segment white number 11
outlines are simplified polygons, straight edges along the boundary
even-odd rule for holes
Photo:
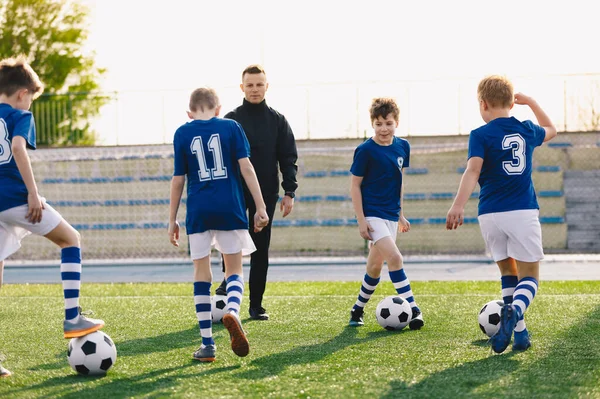
[[[205,154],[201,137],[199,136],[194,138],[191,144],[191,151],[196,155],[199,166],[198,176],[200,181],[205,181],[213,179],[223,179],[227,178],[227,169],[224,165],[222,152],[219,134],[212,134],[208,141],[208,149],[213,153],[214,165],[213,169],[209,170],[206,164]]]

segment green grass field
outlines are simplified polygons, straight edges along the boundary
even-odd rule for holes
[[[457,398],[478,397],[545,398],[600,397],[600,282],[543,282],[538,295],[527,315],[528,328],[533,334],[533,348],[523,353],[514,353],[509,349],[500,356],[492,353],[477,325],[477,312],[486,301],[499,298],[499,282],[413,282],[412,288],[425,316],[426,326],[420,331],[387,332],[378,326],[373,312],[382,296],[394,294],[391,283],[383,282],[366,309],[365,327],[347,328],[348,312],[356,297],[359,283],[269,283],[265,304],[273,319],[267,322],[246,320],[247,297],[242,305],[244,325],[251,344],[251,354],[245,358],[237,358],[230,350],[227,331],[220,325],[213,326],[218,351],[216,363],[203,364],[192,361],[191,354],[201,344],[194,312],[191,284],[87,284],[83,286],[82,306],[107,322],[104,331],[114,339],[118,349],[118,360],[106,377],[81,377],[71,370],[66,359],[67,340],[62,338],[62,291],[60,285],[8,285],[2,288],[0,299],[0,349],[7,357],[5,364],[15,375],[0,381],[0,398],[170,398],[174,397],[285,398]]]

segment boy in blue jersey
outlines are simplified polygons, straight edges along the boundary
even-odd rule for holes
[[[503,76],[488,76],[479,83],[478,94],[481,115],[486,124],[470,133],[467,167],[462,177],[455,200],[447,215],[446,228],[452,230],[463,224],[464,208],[478,181],[480,186],[478,217],[481,231],[488,250],[500,269],[503,299],[505,304],[502,308],[500,330],[491,339],[493,351],[501,354],[509,345],[514,331],[513,350],[526,350],[532,345],[524,321],[524,313],[533,300],[538,289],[539,273],[539,262],[543,257],[543,250],[538,205],[531,176],[532,170],[532,157],[534,149],[557,135],[556,129],[549,118],[533,98],[520,93],[513,95],[513,85]],[[509,115],[514,103],[529,106],[537,119],[539,126],[529,121],[522,122]]]
[[[394,136],[399,120],[399,109],[395,101],[389,98],[374,98],[370,110],[370,116],[375,135],[356,148],[351,169],[351,197],[358,224],[360,236],[371,242],[363,282],[356,302],[351,310],[349,326],[360,326],[364,324],[363,315],[365,306],[379,283],[383,262],[387,261],[390,278],[398,294],[408,301],[412,309],[412,317],[408,327],[413,330],[420,329],[424,324],[422,314],[415,301],[410,287],[410,283],[403,269],[403,258],[395,242],[398,230],[405,232],[410,231],[410,224],[404,215],[402,206],[403,190],[402,174],[403,168],[409,166],[410,156],[410,146],[408,141]]]
[[[36,132],[34,118],[29,109],[33,100],[43,92],[43,86],[35,72],[23,57],[0,60],[0,185],[2,189],[0,193],[0,286],[1,284],[5,259],[20,248],[22,239],[31,233],[46,237],[61,248],[61,274],[65,303],[64,338],[80,337],[98,330],[104,326],[104,321],[89,319],[82,315],[79,305],[81,266],[80,234],[69,224],[39,195],[27,149],[36,149]]]
[[[199,88],[194,91],[190,98],[188,116],[193,120],[179,127],[174,136],[174,175],[172,179],[170,193],[170,213],[168,234],[172,244],[177,247],[180,231],[177,214],[187,175],[187,197],[186,230],[188,235],[191,255],[194,265],[194,299],[203,345],[192,355],[195,360],[212,363],[215,359],[216,348],[212,335],[212,326],[210,292],[212,277],[210,265],[210,254],[212,245],[224,255],[227,299],[227,312],[221,321],[230,333],[231,346],[235,354],[243,357],[249,353],[249,344],[242,327],[239,314],[244,287],[242,267],[242,257],[251,253],[256,249],[248,231],[248,221],[241,178],[243,177],[256,205],[254,220],[255,232],[259,231],[268,224],[269,219],[256,174],[250,160],[250,148],[244,132],[240,125],[232,120],[218,118],[221,108],[217,94],[213,89]]]

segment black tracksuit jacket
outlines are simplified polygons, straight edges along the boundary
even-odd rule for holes
[[[297,181],[297,150],[294,136],[289,124],[284,116],[266,104],[265,100],[258,104],[253,104],[244,99],[242,105],[225,115],[225,118],[232,119],[238,122],[244,130],[251,148],[251,155],[250,160],[255,169],[263,196],[268,198],[279,194],[279,177],[278,170],[280,170],[283,178],[282,185],[284,193],[294,193],[298,186]],[[244,183],[246,198],[252,199]]]

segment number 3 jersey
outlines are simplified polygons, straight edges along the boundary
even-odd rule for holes
[[[20,172],[13,156],[11,147],[14,136],[21,136],[25,138],[28,148],[35,149],[36,145],[36,134],[34,118],[31,112],[23,110],[16,109],[7,104],[0,104],[0,212],[15,207],[27,204],[27,200],[28,192]]]
[[[539,209],[532,179],[532,157],[534,149],[543,143],[546,130],[530,121],[522,122],[513,117],[509,118],[497,118],[470,133],[469,143],[468,158],[475,157],[483,158],[483,164],[479,179],[480,188],[478,214],[482,214],[527,209]]]
[[[187,175],[187,200],[186,229],[188,235],[209,230],[227,230],[248,229],[248,222],[242,186],[242,178],[238,160],[250,157],[250,147],[242,127],[235,121],[216,117],[209,120],[194,120],[183,125],[176,131],[173,142],[174,148],[174,176]]]

